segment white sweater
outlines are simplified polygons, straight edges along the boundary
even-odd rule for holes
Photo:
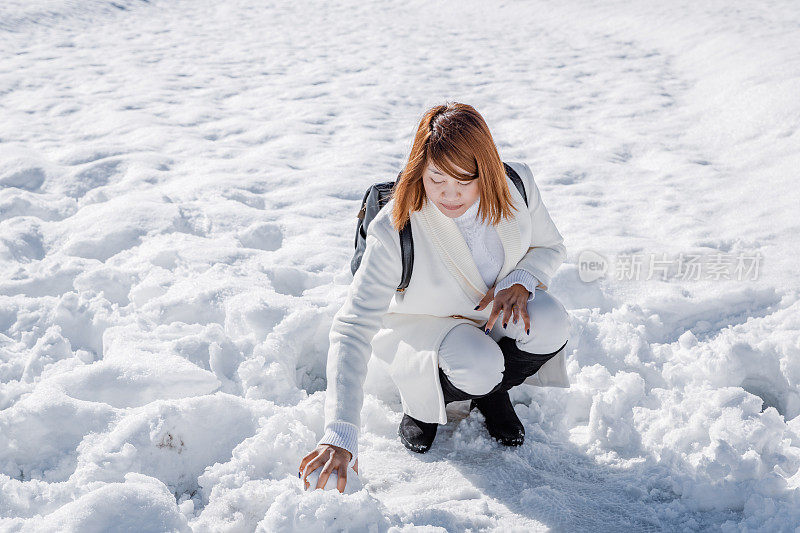
[[[489,224],[482,224],[478,215],[479,205],[479,199],[466,211],[454,220],[461,232],[469,248],[476,265],[486,285],[491,287],[501,269],[505,258],[502,244],[495,228]],[[346,423],[333,423],[328,425],[327,430],[317,444],[332,444],[343,448],[351,452],[352,456],[350,464],[354,463],[358,453],[358,430],[354,425]],[[534,290],[539,282],[536,277],[524,270],[518,269],[511,272],[495,285],[495,293],[516,284],[524,286],[529,292],[529,300],[533,298],[535,294]]]

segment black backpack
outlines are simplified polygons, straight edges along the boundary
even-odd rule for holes
[[[366,233],[370,222],[391,198],[392,192],[397,180],[393,181],[377,183],[369,187],[363,197],[360,212],[359,210],[355,239],[355,252],[351,262],[351,270],[354,275],[360,265],[362,257],[366,247]],[[412,271],[414,251],[410,221],[399,231],[402,260],[402,272],[401,281],[396,290],[401,293],[406,289],[410,281]],[[521,178],[513,168],[504,162],[503,164],[507,175],[512,181],[522,196],[527,207],[528,199]],[[398,175],[399,180],[402,170]]]

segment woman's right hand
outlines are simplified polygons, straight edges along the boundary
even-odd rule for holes
[[[324,488],[331,474],[335,469],[337,472],[337,488],[342,494],[346,487],[348,465],[352,457],[351,453],[343,448],[338,446],[327,444],[320,444],[311,452],[302,459],[300,464],[299,471],[301,476],[305,468],[306,473],[303,478],[305,490],[309,488],[310,484],[305,478],[321,466],[323,469],[320,473],[316,488]],[[358,474],[358,457],[353,466],[354,471]]]

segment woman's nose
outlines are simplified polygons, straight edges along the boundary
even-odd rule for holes
[[[442,191],[441,196],[443,198],[460,198],[461,194],[461,192],[457,189],[446,189]]]

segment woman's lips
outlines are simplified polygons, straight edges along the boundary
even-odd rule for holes
[[[446,209],[453,211],[460,209],[463,205],[464,204],[458,204],[454,206],[450,206],[450,205],[444,203],[440,203],[440,205],[441,205]]]

